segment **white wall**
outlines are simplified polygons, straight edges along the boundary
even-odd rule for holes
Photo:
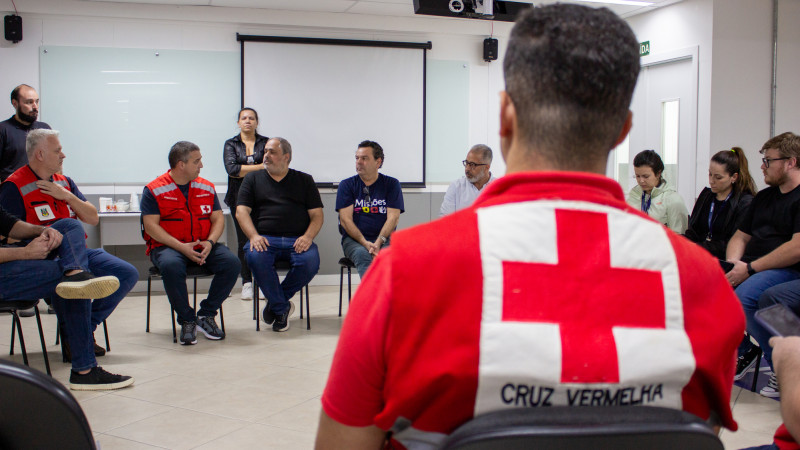
[[[239,44],[235,39],[235,33],[354,39],[411,41],[418,42],[432,41],[434,47],[428,54],[428,59],[464,61],[469,64],[469,143],[487,143],[499,154],[498,121],[498,92],[503,88],[502,61],[506,39],[512,24],[494,22],[494,34],[500,41],[501,59],[490,64],[482,60],[482,41],[491,31],[492,23],[478,20],[442,18],[428,16],[398,17],[280,11],[237,8],[150,5],[92,2],[76,0],[30,0],[17,3],[23,20],[23,40],[16,45],[0,39],[0,93],[5,99],[15,85],[26,83],[38,88],[39,82],[38,49],[40,45],[230,51],[239,51]],[[463,173],[459,163],[466,152],[466,147],[462,154],[453,155],[453,177]],[[8,100],[0,102],[0,117],[8,117],[14,112]],[[496,159],[492,171],[499,175],[506,171],[500,157]],[[441,177],[432,182],[449,182],[451,177]],[[231,134],[235,133],[235,121],[232,117]],[[41,114],[46,118],[46,104]]]
[[[779,4],[778,27],[779,31],[778,40],[778,66],[777,77],[778,91],[776,112],[777,112],[775,132],[779,134],[786,131],[800,133],[800,82],[798,82],[798,74],[800,74],[800,27],[796,26],[800,18],[800,1],[794,0],[781,0]]]

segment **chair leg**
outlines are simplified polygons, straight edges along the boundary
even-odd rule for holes
[[[60,321],[57,320],[56,335],[55,345],[59,345],[60,339]]]
[[[61,336],[62,331],[61,324],[60,326],[60,321],[57,321],[57,327],[58,333],[61,338],[62,344],[61,342],[61,347],[62,363],[66,363],[70,362],[68,358],[66,353],[65,346],[69,344],[67,340],[64,336]]]
[[[197,311],[197,277],[194,277],[194,282],[193,301],[194,312],[196,315]]]
[[[303,307],[304,309],[303,302],[303,298],[304,300],[303,293],[303,289],[301,286],[300,293],[300,316],[299,314],[300,319],[303,319]]]
[[[42,325],[38,308],[35,308],[35,314],[37,322],[39,335],[42,348],[42,351],[46,368],[46,373],[50,376],[52,376],[50,368],[49,359],[48,355],[45,341],[43,333]]]
[[[175,318],[175,312],[173,308],[171,308],[172,329],[173,331],[173,343],[177,343],[176,321]]]
[[[756,392],[757,382],[760,370],[760,365],[762,357],[763,352],[759,347],[759,351],[756,360],[755,371],[754,371],[752,383],[750,388],[751,392]]]
[[[108,334],[107,324],[105,320],[104,319],[103,324],[104,334],[106,346],[106,351],[110,351],[109,335]]]
[[[147,303],[146,332],[150,332],[150,313],[151,291],[151,287],[152,277],[148,276],[147,293]]]
[[[256,280],[254,276],[252,283],[254,291],[253,297],[254,311],[254,320],[256,320],[257,325],[256,329],[260,332],[260,320],[259,316],[260,312],[259,301],[260,301],[259,288]]]
[[[24,364],[29,366],[28,359],[24,339],[23,333],[21,327],[21,322],[16,312],[16,311],[12,313],[16,322],[18,338],[20,343],[20,347],[22,351]]]
[[[340,282],[339,303],[339,317],[343,316],[342,315],[342,311],[343,289],[343,280],[344,266],[340,266]]]
[[[17,317],[13,311],[12,314],[11,335],[10,346],[10,350],[9,355],[14,355],[15,335],[15,330],[16,332],[15,326],[17,321]]]
[[[309,292],[309,286],[307,285],[305,286],[306,314],[307,326],[307,330],[310,330],[310,308],[309,297],[310,299]],[[301,297],[301,301],[302,303],[302,299]]]
[[[351,291],[351,269],[349,266],[347,270],[348,272],[348,304],[349,306],[350,302],[352,296]]]
[[[219,308],[221,323],[221,327],[223,332],[225,332],[224,316],[223,311],[222,305],[220,305],[220,310]]]

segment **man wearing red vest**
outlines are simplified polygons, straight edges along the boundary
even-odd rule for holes
[[[60,174],[65,156],[56,131],[47,129],[36,129],[29,132],[26,139],[26,148],[28,164],[17,169],[0,185],[0,204],[6,211],[24,221],[35,225],[54,226],[66,219],[78,219],[91,225],[97,225],[99,218],[96,208],[83,195],[71,179]],[[64,347],[73,367],[70,381],[72,389],[86,389],[81,380],[81,372],[97,367],[95,356],[103,356],[106,350],[94,343],[93,335],[95,328],[110,315],[138,280],[138,271],[130,264],[100,249],[86,249],[89,271],[96,276],[106,276],[118,279],[119,290],[108,296],[93,296],[93,299],[67,300],[57,297],[51,299],[64,334]],[[60,297],[65,297],[65,293],[55,290]]]
[[[318,448],[377,448],[389,440],[392,448],[436,448],[454,429],[477,415],[502,409],[527,407],[644,405],[669,407],[690,412],[714,425],[736,430],[729,405],[737,346],[744,328],[744,315],[716,260],[700,248],[627,205],[620,185],[604,175],[609,151],[624,140],[633,122],[629,107],[639,70],[638,42],[628,25],[606,8],[595,9],[573,4],[557,4],[525,10],[512,30],[504,63],[506,91],[501,93],[499,135],[508,174],[486,187],[472,206],[433,222],[396,233],[391,247],[380,253],[355,295],[345,320],[322,401],[323,408],[316,442]]]
[[[183,141],[174,144],[169,153],[170,170],[147,185],[142,193],[141,208],[148,254],[155,266],[160,270],[166,293],[181,327],[180,341],[184,345],[196,344],[197,327],[208,339],[217,340],[225,338],[225,334],[217,325],[215,319],[217,312],[235,284],[242,265],[237,257],[225,246],[217,243],[224,230],[224,218],[213,183],[199,177],[202,156],[199,147],[191,142]],[[197,264],[205,267],[214,274],[207,298],[200,303],[200,310],[196,312],[190,307],[186,285],[187,264]]]

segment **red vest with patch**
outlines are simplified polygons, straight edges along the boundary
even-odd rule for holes
[[[37,225],[48,226],[57,220],[65,218],[76,218],[75,214],[65,201],[56,199],[49,195],[43,193],[36,184],[39,179],[29,166],[25,165],[14,172],[6,181],[15,185],[18,189],[24,202],[26,215],[26,222]],[[69,182],[65,176],[58,174],[53,174],[52,181],[68,190],[70,189]]]
[[[147,185],[148,189],[152,192],[158,204],[160,213],[160,220],[159,225],[172,236],[184,243],[207,239],[210,233],[211,225],[210,217],[213,211],[214,201],[217,195],[213,183],[199,177],[191,181],[188,202],[168,171]],[[145,232],[144,237],[147,244],[147,255],[154,248],[164,245],[153,239]]]

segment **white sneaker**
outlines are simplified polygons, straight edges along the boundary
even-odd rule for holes
[[[241,298],[241,299],[246,301],[254,299],[253,298],[253,287],[251,282],[247,282],[242,285]]]
[[[780,393],[779,389],[776,375],[773,373],[770,377],[766,386],[760,390],[760,395],[771,398],[780,398]]]

